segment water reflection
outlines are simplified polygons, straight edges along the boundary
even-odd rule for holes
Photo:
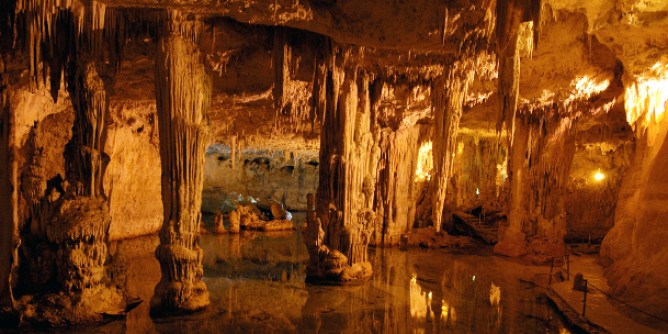
[[[537,298],[535,289],[528,282],[534,274],[545,270],[524,267],[507,260],[491,256],[457,255],[442,251],[383,249],[371,249],[370,256],[375,272],[371,280],[357,286],[321,286],[305,284],[305,265],[308,255],[298,232],[283,232],[274,234],[204,235],[200,243],[204,249],[205,280],[211,295],[211,305],[206,311],[189,316],[155,319],[148,317],[148,302],[160,275],[159,265],[152,255],[158,240],[154,237],[123,241],[117,246],[114,262],[125,264],[128,293],[146,301],[128,315],[127,319],[88,329],[79,329],[78,332],[139,333],[225,333],[232,332],[255,333],[541,333],[569,333],[547,303]]]

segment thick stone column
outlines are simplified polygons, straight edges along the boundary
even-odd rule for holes
[[[160,141],[160,152],[162,167],[162,194],[164,209],[164,220],[156,255],[161,265],[162,277],[156,288],[151,304],[152,313],[171,312],[194,312],[209,305],[209,294],[205,285],[201,280],[203,274],[202,259],[203,251],[199,246],[204,156],[208,132],[206,115],[210,108],[211,82],[205,71],[202,56],[196,41],[202,27],[202,22],[172,10],[167,25],[160,39],[156,62],[156,92]]]
[[[529,137],[529,125],[520,120],[514,125],[516,129],[509,155],[508,172],[510,180],[510,194],[508,202],[508,212],[507,217],[508,225],[506,229],[502,229],[499,233],[499,241],[495,247],[495,252],[505,255],[512,256],[520,256],[526,254],[526,236],[523,231],[523,226],[528,218],[523,204],[524,198],[524,180],[527,176],[527,161],[526,157]]]
[[[369,84],[369,77],[357,69],[349,60],[351,49],[342,50],[335,46],[327,72],[326,97],[326,110],[321,138],[319,183],[314,211],[309,202],[308,225],[305,240],[311,256],[307,269],[307,279],[313,281],[345,282],[368,277],[373,273],[367,258],[367,248],[375,218],[372,207],[374,198],[374,187],[376,180],[375,170],[379,155],[375,125],[372,117]]]

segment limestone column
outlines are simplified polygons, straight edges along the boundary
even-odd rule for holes
[[[530,131],[530,126],[522,120],[519,120],[514,123],[515,132],[509,154],[508,173],[510,181],[510,195],[508,201],[508,212],[507,217],[508,225],[505,230],[500,229],[499,234],[499,241],[493,250],[497,253],[512,256],[520,256],[526,254],[526,236],[523,231],[523,226],[528,219],[528,216],[523,202],[525,199],[524,188],[525,180],[528,176],[528,162],[526,158]]]
[[[156,63],[156,90],[162,171],[162,195],[164,210],[164,220],[160,235],[160,244],[155,252],[161,266],[162,277],[156,288],[151,304],[152,312],[194,312],[209,305],[209,294],[205,284],[200,280],[203,274],[202,259],[203,252],[199,245],[204,156],[208,132],[206,115],[210,108],[211,90],[211,81],[205,71],[202,55],[197,44],[197,40],[202,28],[202,22],[197,19],[175,11],[170,11],[168,21],[159,42]]]
[[[375,195],[373,189],[376,177],[375,170],[379,155],[375,125],[372,117],[369,86],[369,77],[355,66],[350,58],[355,49],[334,47],[326,75],[326,110],[321,134],[319,183],[316,202],[315,217],[311,211],[305,241],[311,255],[307,270],[307,279],[314,281],[344,282],[369,277],[372,271],[371,266],[367,259],[367,248],[375,218],[371,204]]]

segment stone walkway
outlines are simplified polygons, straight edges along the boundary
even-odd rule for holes
[[[601,292],[610,290],[607,280],[603,275],[603,268],[598,263],[598,256],[570,256],[570,269],[571,279],[561,282],[553,282],[548,289],[548,295],[569,319],[592,333],[635,333],[658,334],[666,332],[640,324],[629,318],[629,316],[619,310],[619,303],[609,298]],[[588,280],[589,288],[585,313],[585,317],[582,317],[583,303],[583,291],[572,290],[573,278],[577,273],[582,273],[584,279]],[[555,268],[555,272],[559,269]]]

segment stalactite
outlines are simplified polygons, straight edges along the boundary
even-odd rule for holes
[[[202,250],[199,246],[199,234],[200,230],[204,156],[208,139],[207,114],[211,105],[211,80],[206,74],[201,53],[197,44],[203,23],[197,18],[188,17],[176,11],[170,11],[167,26],[162,33],[156,63],[156,92],[160,137],[160,157],[164,172],[162,176],[162,191],[164,211],[164,220],[156,255],[162,268],[162,277],[155,289],[155,294],[151,304],[152,312],[195,311],[209,305],[209,295],[205,284],[201,280],[203,272],[202,263]]]
[[[15,4],[11,24],[14,30],[14,38],[16,42],[23,43],[29,58],[29,67],[33,89],[50,79],[51,93],[56,100],[62,74],[67,72],[67,65],[79,63],[77,57],[81,54],[86,54],[101,64],[108,60],[112,68],[119,69],[122,58],[123,46],[129,33],[137,35],[154,33],[157,29],[157,23],[163,19],[160,11],[148,9],[140,10],[130,10],[114,8],[108,8],[104,2],[100,1],[83,2],[79,0],[9,0],[8,3]]]
[[[327,65],[324,55],[317,55],[315,58],[312,97],[311,122],[312,132],[315,131],[316,122],[323,122],[326,113],[327,99]]]
[[[287,32],[285,28],[279,27],[274,27],[274,39],[272,64],[274,72],[274,85],[273,90],[274,108],[277,114],[281,113],[285,103],[286,96],[285,86],[289,84],[290,77],[289,76],[289,68],[291,53],[290,47],[287,41]]]
[[[533,47],[535,48],[538,44],[542,24],[541,23],[542,0],[498,0],[496,6],[496,27],[498,71],[499,116],[497,122],[497,131],[499,132],[505,127],[508,134],[508,146],[513,138],[514,121],[517,109],[519,94],[520,66],[519,40],[520,26],[522,22],[533,21]]]
[[[433,149],[434,165],[432,181],[432,221],[436,231],[441,231],[443,217],[442,213],[445,202],[447,188],[452,172],[457,133],[462,113],[463,104],[468,92],[468,87],[473,79],[474,71],[473,64],[468,61],[457,62],[448,70],[447,77],[442,77],[433,82],[431,90],[432,94],[432,107],[434,115]]]
[[[106,119],[108,100],[104,85],[93,62],[83,64],[71,88],[76,114],[76,118],[73,130],[73,141],[70,145],[73,151],[70,161],[69,180],[75,182],[80,182],[83,186],[81,196],[104,197],[102,186],[104,170],[103,155]]]

